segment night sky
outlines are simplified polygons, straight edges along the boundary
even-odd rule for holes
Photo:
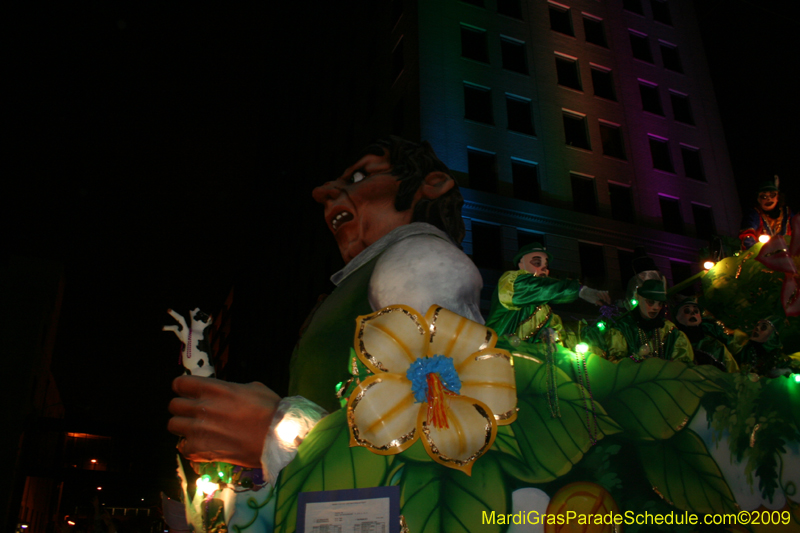
[[[165,431],[171,379],[179,373],[177,337],[159,330],[171,321],[166,308],[216,310],[235,284],[232,380],[258,379],[285,394],[288,357],[301,324],[319,294],[330,290],[328,276],[342,265],[310,191],[313,186],[336,176],[313,175],[306,163],[315,156],[303,143],[308,131],[315,129],[316,96],[328,83],[315,76],[315,64],[348,61],[337,53],[337,36],[360,31],[348,26],[348,9],[339,2],[308,12],[308,5],[221,11],[192,4],[149,7],[111,2],[81,2],[69,7],[19,7],[2,17],[8,38],[3,85],[10,98],[3,104],[5,151],[3,174],[13,184],[4,190],[7,243],[2,254],[37,258],[63,265],[66,284],[52,368],[70,421],[88,428],[101,427],[136,442],[140,449],[171,469],[173,438]],[[772,3],[769,8],[740,0],[695,1],[741,201],[749,206],[756,183],[779,173],[791,204],[800,201],[797,154],[798,139],[796,18],[782,9],[791,1]]]

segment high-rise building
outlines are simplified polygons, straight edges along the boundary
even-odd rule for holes
[[[468,0],[410,1],[394,0],[391,12],[391,81],[386,108],[396,134],[429,140],[440,157],[459,177],[463,186],[468,234],[464,247],[483,271],[488,291],[521,244],[542,240],[553,254],[552,267],[559,275],[577,277],[608,288],[621,289],[632,273],[630,263],[634,246],[643,244],[670,281],[679,282],[697,270],[698,251],[713,234],[736,235],[739,221],[739,202],[692,3],[688,0]]]

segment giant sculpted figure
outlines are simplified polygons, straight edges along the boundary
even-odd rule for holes
[[[452,176],[427,142],[414,143],[391,136],[366,148],[361,157],[338,178],[314,189],[313,196],[324,208],[324,216],[347,265],[331,278],[337,287],[316,311],[298,344],[291,361],[290,392],[331,411],[338,408],[334,385],[349,379],[348,362],[356,317],[397,303],[424,310],[435,303],[483,324],[479,311],[481,276],[472,262],[457,246],[465,233],[460,211],[463,199]],[[178,449],[191,461],[223,461],[254,468],[264,467],[272,479],[282,465],[268,465],[269,428],[284,411],[280,397],[260,383],[238,384],[183,375],[174,381],[173,388],[181,396],[171,401],[168,430],[182,437]]]

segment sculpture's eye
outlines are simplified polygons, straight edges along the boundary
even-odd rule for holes
[[[367,175],[365,171],[361,169],[359,169],[354,172],[351,177],[350,182],[353,183],[357,183],[363,180],[367,177]]]

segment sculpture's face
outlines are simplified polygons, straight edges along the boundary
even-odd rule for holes
[[[758,202],[760,206],[763,211],[770,211],[777,206],[778,200],[778,191],[765,191],[758,194]]]
[[[367,247],[394,229],[412,221],[413,205],[419,198],[415,198],[411,208],[401,213],[395,209],[395,201],[399,188],[399,182],[393,174],[388,154],[379,155],[368,154],[343,172],[341,177],[314,189],[313,198],[324,206],[324,216],[328,226],[334,235],[346,264]]]
[[[676,319],[679,323],[685,326],[699,326],[702,321],[700,310],[697,305],[689,304],[681,307],[677,312]]]
[[[533,274],[536,277],[548,277],[549,271],[548,258],[546,253],[542,252],[533,252],[523,256],[518,265],[519,268]]]
[[[760,320],[757,324],[751,334],[750,339],[751,341],[759,343],[763,343],[767,341],[774,332],[775,330],[774,326],[766,320]]]
[[[640,294],[637,298],[639,311],[644,318],[651,319],[656,318],[663,307],[663,302],[658,301],[643,297]]]

